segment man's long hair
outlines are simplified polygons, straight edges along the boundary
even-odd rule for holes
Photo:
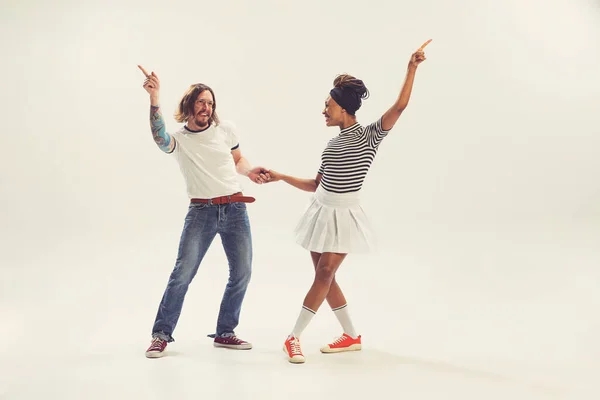
[[[176,121],[182,123],[187,122],[190,118],[194,116],[194,108],[195,102],[200,94],[206,90],[210,92],[213,98],[212,114],[209,122],[215,126],[219,124],[219,119],[217,113],[216,114],[217,103],[215,95],[213,91],[209,86],[199,83],[197,84],[191,85],[182,98],[180,102],[177,110],[174,115]]]

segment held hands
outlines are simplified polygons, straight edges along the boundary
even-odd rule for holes
[[[248,171],[248,175],[247,175],[250,180],[258,184],[262,184],[271,181],[271,176],[269,172],[269,171],[262,167],[256,167]]]
[[[267,169],[269,170],[266,170],[270,177],[269,182],[274,182],[282,180],[283,174],[280,173],[271,169]]]
[[[423,50],[432,40],[433,39],[429,39],[414,53],[413,53],[409,62],[409,67],[411,67],[415,68],[422,62],[426,60],[426,58]]]
[[[281,180],[284,175],[271,169],[267,169],[262,167],[256,167],[249,171],[248,175],[249,179],[258,184],[262,184],[267,183],[276,182]]]

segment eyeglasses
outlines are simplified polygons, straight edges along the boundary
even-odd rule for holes
[[[214,102],[212,101],[207,100],[203,99],[200,99],[196,100],[196,103],[202,105],[207,105],[209,107],[213,108],[214,106]]]

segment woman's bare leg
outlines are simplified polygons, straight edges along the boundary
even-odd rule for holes
[[[335,274],[342,262],[345,258],[347,254],[339,253],[322,253],[316,266],[315,271],[315,277],[312,285],[304,300],[303,306],[316,312],[329,294],[331,286],[335,279]]]
[[[317,256],[318,253],[311,253],[315,267],[315,277],[312,285],[305,297],[301,311],[293,330],[286,340],[284,346],[284,350],[288,355],[290,363],[303,363],[305,359],[300,348],[299,338],[325,299],[328,298],[328,303],[336,305],[343,301],[339,311],[350,321],[347,312],[347,308],[345,304],[345,299],[340,289],[335,280],[335,274],[341,264],[347,255],[344,253],[323,253]],[[357,343],[351,348],[340,341],[340,344],[346,348],[336,348],[332,351],[346,351],[346,349],[360,349],[360,337]],[[323,352],[332,352],[331,344],[320,350]],[[337,311],[333,310],[345,329],[344,324]],[[334,289],[331,293],[331,298],[328,296],[334,283],[335,282]]]
[[[320,256],[315,268],[315,277],[313,283],[304,300],[303,305],[293,330],[290,336],[299,338],[304,330],[308,325],[329,293],[330,288],[336,271],[347,254],[329,253],[323,253]]]
[[[352,337],[356,337],[357,335],[351,319],[349,313],[346,299],[334,276],[333,280],[330,286],[330,289],[327,295],[326,299],[329,305],[336,316],[342,327],[344,332]],[[316,269],[322,253],[311,252],[311,257],[316,271]]]
[[[330,286],[329,291],[326,297],[327,302],[332,309],[336,309],[343,306],[347,304],[346,299],[334,276]],[[311,256],[315,270],[316,271],[319,261],[321,257],[321,253],[311,252]]]

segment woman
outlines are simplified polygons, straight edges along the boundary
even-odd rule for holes
[[[334,86],[325,102],[323,113],[327,126],[338,126],[341,133],[330,141],[322,154],[322,162],[315,179],[300,179],[269,170],[272,182],[281,180],[304,191],[316,192],[312,201],[295,230],[297,242],[310,252],[315,270],[314,281],[304,300],[302,309],[294,327],[284,344],[284,349],[291,363],[303,363],[305,359],[302,352],[299,338],[325,299],[334,312],[344,331],[342,336],[320,350],[325,353],[361,350],[361,336],[357,335],[349,315],[346,299],[335,279],[335,273],[348,253],[368,250],[370,238],[368,222],[360,205],[359,194],[364,180],[382,140],[392,128],[408,104],[416,71],[419,64],[425,60],[423,49],[432,40],[428,40],[411,56],[405,82],[396,102],[379,120],[367,126],[358,124],[355,114],[364,99],[368,98],[368,91],[363,82],[350,75],[340,75],[334,81]]]

